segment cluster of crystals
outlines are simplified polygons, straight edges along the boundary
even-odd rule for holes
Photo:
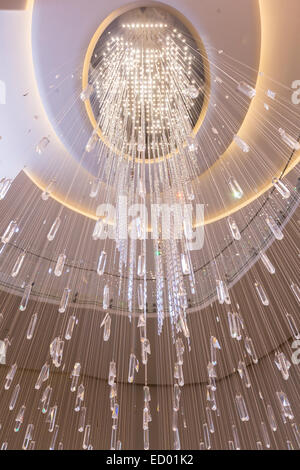
[[[110,143],[123,154],[127,152],[131,156],[133,152],[142,153],[146,151],[147,157],[156,158],[173,151],[170,139],[173,127],[181,127],[182,121],[188,121],[194,104],[193,100],[199,97],[200,89],[199,77],[194,73],[193,64],[195,58],[188,48],[185,37],[178,32],[166,33],[167,25],[161,24],[133,24],[123,26],[128,34],[112,36],[108,42],[100,64],[94,72],[95,78],[93,83],[99,105],[98,113],[99,119],[98,124]]]

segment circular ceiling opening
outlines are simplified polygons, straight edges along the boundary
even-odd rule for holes
[[[154,160],[178,151],[171,132],[183,121],[185,126],[184,132],[188,135],[197,132],[203,119],[209,90],[208,70],[205,51],[202,42],[188,22],[174,10],[161,7],[139,7],[123,13],[111,22],[99,35],[90,58],[83,97],[86,102],[87,111],[98,134],[113,151],[123,156],[130,154],[136,159]]]

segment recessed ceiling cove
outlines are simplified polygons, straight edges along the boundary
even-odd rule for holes
[[[225,9],[222,2],[216,0],[200,2],[161,2],[129,3],[121,1],[112,1],[109,5],[93,1],[89,2],[89,14],[82,23],[82,3],[78,0],[72,2],[72,8],[67,0],[57,5],[46,2],[36,2],[33,9],[32,28],[32,48],[37,82],[41,97],[49,118],[58,136],[64,145],[66,153],[52,145],[51,158],[59,163],[73,158],[75,166],[78,161],[80,166],[77,171],[77,183],[66,195],[65,188],[70,187],[71,176],[66,172],[62,181],[58,181],[54,192],[59,200],[74,208],[91,215],[96,211],[76,196],[76,187],[87,186],[93,177],[99,177],[99,159],[84,155],[86,144],[90,137],[99,112],[99,103],[92,97],[92,109],[87,113],[88,105],[80,100],[84,80],[88,82],[88,69],[97,63],[92,55],[98,41],[102,44],[101,33],[105,31],[113,36],[113,28],[118,22],[122,23],[121,15],[127,15],[128,21],[123,24],[132,24],[129,20],[133,14],[146,15],[147,10],[155,9],[158,23],[161,15],[170,23],[169,45],[174,42],[173,31],[177,26],[181,26],[183,35],[192,44],[188,45],[180,44],[180,38],[175,38],[176,47],[180,47],[180,54],[185,52],[183,47],[187,47],[193,63],[191,74],[197,63],[198,77],[193,77],[199,81],[205,79],[201,86],[205,88],[194,103],[190,103],[190,112],[186,107],[184,112],[189,114],[190,122],[201,143],[201,152],[197,160],[198,170],[195,177],[206,172],[222,155],[231,143],[233,134],[225,132],[220,140],[212,134],[212,127],[223,129],[225,119],[215,108],[216,102],[221,99],[233,115],[233,132],[237,132],[245,119],[250,103],[237,107],[227,99],[216,80],[224,60],[218,51],[225,48],[229,57],[233,57],[247,65],[247,71],[251,71],[251,82],[256,83],[260,57],[260,23],[259,6],[251,1],[245,1],[239,12],[240,19],[237,25],[233,15],[237,8],[236,1],[228,1]],[[43,162],[36,162],[28,168],[28,172],[41,187],[46,185]],[[170,143],[165,135],[163,144],[165,148],[159,147],[161,155],[170,153]],[[134,32],[121,28],[120,37]],[[163,34],[166,42],[165,28],[155,34]],[[217,208],[211,205],[207,211],[212,212]],[[181,94],[186,86],[181,84]],[[236,76],[235,80],[240,79],[236,70]],[[108,178],[102,178],[105,185]],[[226,73],[221,79],[226,81]],[[157,50],[162,46],[156,43]],[[186,64],[180,63],[183,70]]]

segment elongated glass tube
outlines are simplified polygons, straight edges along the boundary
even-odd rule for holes
[[[271,405],[267,405],[267,412],[269,424],[274,433],[277,429],[277,425],[273,409]]]
[[[17,370],[17,364],[13,364],[10,369],[6,376],[6,381],[4,386],[5,390],[7,390],[9,389],[14,378],[15,374]]]
[[[240,447],[240,442],[238,433],[236,425],[232,425],[232,433],[233,431],[234,442],[235,450],[240,450],[241,446]]]
[[[74,407],[75,412],[79,412],[81,408],[81,406],[84,400],[84,397],[85,389],[83,384],[80,384],[77,390],[76,400],[75,405],[75,409]]]
[[[52,407],[51,407],[48,413],[47,419],[46,422],[49,422],[49,432],[53,432],[55,424],[57,411],[57,405],[56,405]]]
[[[211,446],[210,435],[207,423],[204,423],[203,426],[203,431],[205,446],[206,450],[212,449],[211,448]]]
[[[97,240],[101,238],[101,235],[104,228],[104,223],[103,219],[99,219],[95,224],[92,236],[93,240]]]
[[[297,300],[300,305],[300,289],[298,285],[294,283],[291,284],[291,289]]]
[[[239,92],[240,92],[249,98],[252,99],[255,97],[256,93],[256,92],[255,88],[254,88],[245,82],[243,81],[239,83],[237,88]]]
[[[47,380],[48,380],[49,376],[49,364],[47,363],[45,363],[42,367],[36,383],[35,385],[35,389],[40,389],[43,382]]]
[[[143,277],[145,274],[145,256],[141,254],[138,257],[137,275],[140,277]]]
[[[79,432],[83,432],[84,431],[86,415],[86,407],[81,407],[79,418],[79,422],[78,429]]]
[[[257,356],[253,343],[252,339],[250,337],[246,337],[245,340],[245,346],[246,350],[251,357],[254,363],[258,363],[258,359]]]
[[[144,446],[144,450],[149,450],[149,429],[145,429],[147,430],[143,430],[143,434]]]
[[[275,268],[266,254],[267,253],[260,252],[260,258],[268,271],[271,273],[269,274],[274,274],[275,272]]]
[[[235,178],[231,177],[228,182],[229,188],[232,194],[235,199],[240,199],[242,198],[244,194],[242,189],[238,182],[237,182]]]
[[[72,378],[71,386],[70,388],[71,392],[73,392],[75,391],[77,387],[80,374],[81,368],[81,364],[77,362],[78,363],[75,363],[71,376]]]
[[[233,139],[236,144],[244,153],[248,153],[250,150],[250,148],[248,144],[242,139],[237,135],[234,135]]]
[[[174,450],[180,450],[181,448],[180,438],[179,431],[177,428],[174,432]]]
[[[299,142],[281,128],[279,130],[279,134],[280,134],[282,139],[290,148],[294,150],[298,150],[300,149],[300,145]]]
[[[261,284],[257,282],[254,283],[258,295],[263,305],[268,306],[269,304],[269,300],[265,291]]]
[[[52,437],[50,445],[49,450],[54,450],[55,448],[55,446],[57,438],[59,427],[58,425],[55,425],[54,431]]]
[[[93,84],[88,84],[84,90],[80,93],[80,99],[83,101],[85,101],[89,99],[94,90],[94,88]]]
[[[40,156],[42,154],[50,142],[50,141],[47,137],[43,137],[36,146],[35,151],[36,149],[36,154],[37,152]]]
[[[11,274],[12,277],[16,277],[18,274],[21,268],[26,255],[26,253],[24,252],[19,255],[13,268]]]
[[[288,199],[291,195],[290,191],[282,181],[277,178],[273,178],[272,181],[272,183],[276,189],[281,195],[284,199]]]
[[[6,179],[1,183],[0,192],[0,200],[3,200],[5,197],[10,188],[12,183],[12,179]]]
[[[174,411],[178,411],[179,410],[180,400],[181,392],[180,388],[178,384],[174,384],[173,393],[173,409]]]
[[[48,242],[49,241],[53,241],[56,235],[61,223],[61,221],[60,217],[57,217],[54,221],[47,235]]]
[[[107,283],[104,287],[103,294],[103,309],[106,310],[108,309],[109,305],[109,287]]]
[[[239,373],[240,377],[244,383],[246,387],[246,388],[250,388],[251,386],[250,378],[248,372],[246,365],[244,361],[239,361],[238,367],[237,369]]]
[[[38,409],[41,409],[41,411],[44,415],[45,414],[49,411],[48,410],[51,398],[52,393],[52,389],[49,384],[45,389],[42,395],[42,397],[40,401]]]
[[[65,253],[61,253],[58,258],[57,261],[54,271],[55,276],[59,277],[62,275],[66,259],[66,257]]]
[[[300,449],[300,434],[297,423],[293,423],[291,426],[293,430],[294,436],[297,443],[298,448]]]
[[[208,425],[210,433],[214,433],[215,431],[212,415],[211,410],[209,407],[206,407],[206,413]]]
[[[241,235],[238,227],[235,221],[232,217],[228,217],[227,221],[230,229],[231,234],[233,238],[234,239],[238,241],[241,240]]]
[[[63,292],[59,307],[58,311],[59,313],[63,313],[66,311],[68,303],[71,290],[67,287],[66,287]]]
[[[183,364],[183,363],[184,345],[182,339],[179,337],[178,337],[175,343],[176,353],[177,359],[177,363],[179,364]]]
[[[10,411],[14,409],[16,402],[17,401],[20,390],[20,386],[21,385],[17,384],[14,389],[13,391],[9,405],[9,409]]]
[[[284,236],[280,228],[275,221],[272,216],[268,216],[266,219],[266,222],[274,236],[277,240],[281,240],[285,237]]]
[[[76,321],[76,319],[75,315],[71,315],[68,321],[68,322],[65,334],[65,338],[66,340],[70,340],[72,337],[73,332]]]
[[[20,429],[24,419],[25,409],[26,409],[25,405],[22,405],[16,417],[15,422],[14,432],[18,432]]]
[[[143,310],[144,308],[144,287],[142,283],[139,283],[138,288],[138,305],[140,310]]]
[[[284,380],[288,380],[289,376],[289,369],[291,365],[287,359],[286,358],[285,354],[282,352],[280,353],[276,352],[275,355],[275,363],[280,371]]]
[[[32,287],[32,286],[33,285],[29,284],[25,287],[24,291],[19,308],[21,311],[25,311],[26,308],[28,303]]]
[[[22,447],[23,450],[27,450],[28,447],[30,442],[32,439],[33,434],[34,426],[33,424],[28,424],[25,434],[25,435]]]
[[[242,422],[243,421],[248,421],[249,419],[249,417],[245,401],[243,396],[241,395],[236,395],[235,400],[236,400],[236,404],[239,416]]]
[[[116,375],[116,364],[113,360],[112,362],[111,360],[109,368],[108,383],[111,387],[114,383],[114,382]]]
[[[17,229],[17,222],[13,220],[9,223],[9,224],[1,238],[2,243],[7,244],[5,243],[9,243],[12,237],[16,231]]]
[[[95,198],[98,194],[100,186],[100,181],[97,177],[92,183],[90,193],[90,198]]]
[[[271,446],[270,440],[267,428],[265,423],[263,422],[261,422],[261,426],[262,432],[264,443],[266,448],[270,448]]]
[[[37,317],[37,313],[34,313],[31,318],[27,331],[27,336],[26,336],[28,340],[31,340],[33,336],[35,329],[37,321],[38,315]]]
[[[109,314],[106,319],[104,324],[103,339],[106,343],[109,340],[111,332],[111,318]]]
[[[178,411],[173,410],[172,426],[172,430],[175,431],[178,429]]]
[[[95,148],[98,140],[97,132],[94,130],[87,143],[85,147],[85,151],[88,153],[92,152]]]
[[[183,275],[189,275],[190,273],[190,267],[188,257],[186,253],[181,253],[181,263],[182,271]]]
[[[224,284],[222,280],[216,280],[216,288],[217,292],[218,300],[220,304],[224,304],[225,300],[225,297]]]
[[[89,445],[89,443],[91,427],[90,425],[86,425],[85,427],[83,441],[83,449],[87,449]]]
[[[128,381],[130,383],[132,383],[134,381],[135,371],[138,372],[139,368],[139,362],[136,357],[134,353],[131,353],[130,355],[129,362]]]
[[[48,200],[52,192],[54,184],[55,184],[54,180],[52,180],[45,189],[42,193],[41,197],[44,201]]]
[[[295,339],[300,339],[300,333],[295,321],[292,315],[288,314],[286,315],[290,329],[291,332]]]
[[[97,268],[97,273],[100,277],[101,276],[103,275],[106,264],[107,257],[107,253],[104,251],[102,251],[99,257]]]

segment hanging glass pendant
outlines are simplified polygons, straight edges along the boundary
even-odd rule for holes
[[[300,150],[300,144],[298,141],[288,134],[281,128],[279,129],[279,133],[282,139],[291,149],[296,150]]]
[[[10,188],[12,183],[12,179],[8,178],[4,178],[4,179],[0,181],[0,200],[3,200],[5,197]]]
[[[65,253],[61,253],[63,254],[60,254],[57,260],[57,261],[54,272],[55,276],[59,277],[62,275],[66,259],[66,257]]]
[[[228,217],[227,221],[233,238],[238,241],[241,240],[241,235],[238,227],[236,223],[232,217]]]
[[[102,251],[99,257],[97,268],[97,273],[100,277],[101,276],[103,275],[106,264],[107,257],[107,253],[104,251]]]
[[[71,290],[67,287],[66,287],[63,292],[59,306],[59,310],[58,308],[59,313],[63,313],[66,311],[68,303]]]
[[[9,243],[12,237],[17,230],[17,222],[13,220],[12,220],[8,226],[6,230],[3,235],[2,234],[1,240],[3,244]]]
[[[284,199],[288,199],[291,195],[291,194],[288,188],[283,183],[280,179],[276,178],[272,178],[272,183],[274,186]]]
[[[59,228],[61,223],[61,221],[60,217],[57,217],[53,223],[48,233],[47,237],[48,241],[52,241],[54,239]]]
[[[106,310],[108,309],[109,305],[109,287],[107,283],[104,287],[103,294],[103,309]]]
[[[240,92],[249,98],[252,99],[254,98],[256,94],[256,90],[251,86],[245,82],[243,82],[243,81],[239,83],[237,88],[239,92]]]
[[[274,220],[272,216],[267,216],[266,221],[266,222],[274,236],[277,240],[282,240],[284,236],[280,228]]]
[[[233,139],[236,144],[244,153],[248,153],[250,150],[250,149],[249,145],[237,135],[234,135]]]
[[[37,152],[40,156],[42,154],[50,142],[50,141],[47,137],[43,137],[36,146],[36,154]]]
[[[81,92],[80,97],[80,98],[83,102],[88,100],[93,92],[94,91],[94,87],[93,84],[88,84],[86,88]]]
[[[55,183],[55,182],[53,179],[44,190],[41,196],[42,200],[47,201],[49,198],[53,190]]]
[[[229,188],[233,197],[237,199],[241,199],[242,198],[244,194],[242,189],[239,184],[236,180],[235,178],[231,177],[228,182]]]
[[[21,311],[25,311],[26,308],[29,300],[30,295],[32,288],[32,284],[28,284],[25,288],[24,291],[19,308]]]
[[[30,340],[32,339],[35,329],[37,321],[38,315],[37,317],[37,313],[36,313],[32,315],[28,328],[27,333],[27,339]]]
[[[26,255],[26,253],[24,252],[19,255],[13,268],[11,274],[12,277],[16,277],[18,275],[21,268]]]
[[[260,252],[260,258],[267,269],[270,273],[270,274],[274,274],[275,272],[275,268],[271,262],[266,254],[262,252]]]

